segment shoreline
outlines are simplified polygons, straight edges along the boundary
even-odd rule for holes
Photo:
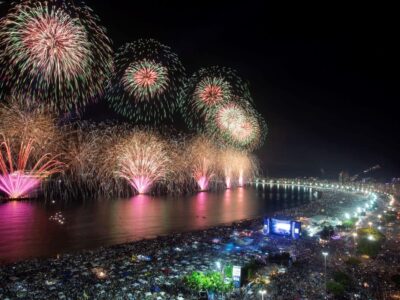
[[[164,239],[173,239],[177,237],[188,235],[196,235],[205,234],[210,231],[224,229],[241,229],[241,227],[249,227],[249,225],[259,223],[258,225],[262,225],[264,217],[269,216],[280,216],[287,215],[294,218],[297,217],[289,214],[293,210],[297,210],[308,206],[312,200],[308,203],[305,203],[299,206],[287,208],[274,212],[270,214],[260,215],[253,218],[247,218],[231,222],[222,223],[212,226],[199,229],[184,231],[172,232],[164,235],[150,236],[135,240],[110,245],[91,248],[79,249],[74,250],[47,256],[30,257],[19,260],[4,263],[0,261],[0,268],[7,267],[24,263],[28,263],[32,261],[43,261],[57,259],[57,257],[81,255],[88,253],[92,254],[97,252],[104,251],[108,249],[120,248],[134,246],[137,244],[144,244],[144,245]],[[350,192],[342,192],[344,193],[355,194]],[[21,201],[26,201],[25,199]]]
[[[93,250],[102,247],[110,247],[116,245],[154,239],[158,236],[172,236],[179,233],[210,229],[216,226],[231,226],[232,223],[255,219],[261,219],[266,214],[272,214],[274,210],[280,210],[286,207],[304,205],[307,201],[311,201],[310,195],[306,194],[303,200],[288,197],[286,206],[279,200],[277,195],[265,197],[252,188],[221,193],[210,192],[205,197],[208,201],[204,202],[202,193],[185,198],[173,199],[172,204],[164,200],[170,198],[158,197],[155,202],[150,197],[97,201],[90,199],[81,203],[65,203],[61,201],[50,202],[32,201],[23,201],[12,203],[8,203],[3,207],[5,211],[11,210],[10,217],[17,214],[18,218],[11,219],[7,222],[7,218],[3,220],[3,229],[4,237],[10,239],[11,243],[3,245],[0,254],[0,266],[38,258],[42,259],[53,258],[60,254],[75,254],[86,249]],[[34,227],[30,230],[31,234],[24,237],[23,232],[37,214],[41,225]],[[29,219],[18,213],[25,207],[34,213]],[[149,203],[152,202],[150,216],[146,211],[145,203]],[[118,211],[114,218],[107,211],[111,209]],[[16,231],[15,238],[9,233],[13,231],[14,222]],[[175,211],[175,204],[179,206],[179,211]],[[242,190],[244,197],[241,203]],[[65,233],[65,239],[61,238]]]
[[[125,247],[126,246],[132,246],[136,244],[142,244],[150,243],[169,238],[173,238],[188,235],[198,235],[202,233],[206,233],[209,231],[223,229],[230,229],[234,228],[241,229],[241,227],[245,227],[257,222],[260,222],[260,226],[263,220],[264,216],[259,216],[250,219],[248,218],[239,220],[231,222],[223,223],[209,227],[206,227],[202,229],[198,229],[185,231],[172,232],[164,235],[150,236],[139,239],[115,244],[111,245],[91,248],[79,249],[58,254],[49,256],[42,256],[26,258],[19,260],[4,263],[0,261],[0,270],[4,267],[8,267],[10,266],[33,261],[44,261],[48,260],[57,259],[57,255],[62,256],[73,256],[88,253],[94,253],[99,251],[103,251],[108,249]]]
[[[226,250],[225,246],[232,242],[232,232],[250,231],[257,241],[256,245],[267,242],[268,251],[293,251],[297,259],[296,265],[289,269],[281,277],[275,278],[270,288],[272,293],[282,293],[283,288],[288,297],[298,292],[294,287],[300,284],[307,295],[313,299],[323,291],[321,277],[316,281],[295,282],[292,290],[286,287],[291,276],[302,278],[320,272],[320,252],[325,246],[318,243],[316,238],[304,236],[298,240],[283,238],[265,237],[258,232],[263,223],[263,216],[242,220],[198,230],[183,232],[88,250],[82,250],[72,253],[63,254],[56,258],[37,258],[0,266],[0,297],[8,298],[42,299],[54,297],[60,299],[92,298],[101,299],[142,299],[150,297],[164,299],[196,299],[182,282],[182,277],[196,270],[205,272],[214,269],[216,260],[242,266],[248,265],[260,251],[243,245],[241,250]],[[320,198],[298,207],[288,208],[273,212],[271,216],[311,217],[322,213],[327,216],[337,216],[349,205],[358,205],[364,202],[367,197],[347,192],[330,191]],[[343,240],[335,241],[331,240],[330,257],[343,254]],[[270,263],[264,271],[267,275],[275,265]]]

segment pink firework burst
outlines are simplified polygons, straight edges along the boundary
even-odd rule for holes
[[[231,188],[231,177],[227,176],[226,175],[225,180],[226,188],[229,189]]]
[[[200,189],[200,191],[204,191],[208,190],[209,182],[209,178],[205,175],[199,175],[201,176],[197,177],[197,183]]]
[[[243,173],[242,169],[239,174],[238,183],[239,187],[242,187],[244,184],[244,180]]]
[[[0,175],[0,190],[7,194],[10,199],[16,199],[24,197],[34,190],[40,185],[40,181],[36,178],[18,171],[10,174]]]
[[[210,140],[203,136],[198,136],[191,141],[187,150],[188,160],[190,163],[189,167],[192,171],[192,175],[198,186],[201,191],[205,191],[209,189],[210,182],[212,178],[216,175],[217,171],[217,161],[218,151],[214,145]]]
[[[204,191],[208,190],[210,181],[211,179],[214,175],[210,160],[208,158],[204,157],[199,159],[196,166],[195,165],[194,177],[200,189],[200,191]]]
[[[30,156],[33,149],[33,139],[29,140],[26,146],[22,141],[16,162],[13,156],[13,152],[10,146],[9,141],[3,138],[4,140],[0,146],[0,190],[7,194],[8,197],[14,199],[25,197],[29,195],[33,190],[39,186],[42,180],[53,174],[61,172],[65,164],[55,159],[57,157],[50,154],[46,154],[40,157],[37,161],[32,163],[30,160]],[[27,166],[31,164],[31,169]]]
[[[140,194],[144,194],[148,193],[152,185],[153,181],[149,176],[144,176],[146,175],[140,176],[141,175],[137,176],[131,176],[133,177],[129,179],[129,181],[133,188]]]

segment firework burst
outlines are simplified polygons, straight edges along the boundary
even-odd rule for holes
[[[166,68],[160,64],[153,61],[146,60],[142,60],[134,63],[129,66],[126,70],[124,75],[122,79],[122,83],[126,92],[132,97],[137,99],[139,101],[148,101],[154,97],[158,97],[163,94],[168,86],[169,80],[168,76],[168,72]]]
[[[246,179],[251,177],[255,174],[257,169],[254,158],[247,153],[230,148],[222,149],[219,158],[219,168],[222,176],[225,182],[226,188],[231,188],[234,186],[244,186]]]
[[[170,159],[168,155],[168,144],[155,134],[150,132],[142,131],[134,132],[134,133],[119,144],[115,149],[117,154],[116,165],[117,169],[116,174],[117,176],[127,180],[134,189],[134,190],[140,194],[148,193],[154,183],[161,181],[166,179],[170,163]]]
[[[238,95],[243,99],[251,100],[247,86],[237,74],[235,71],[227,68],[213,67],[208,68],[204,68],[193,74],[181,92],[180,96],[181,104],[181,110],[189,127],[200,131],[204,129],[204,125],[208,122],[209,116],[216,108],[219,105],[238,99]]]
[[[200,191],[205,191],[209,189],[210,185],[211,179],[217,175],[218,171],[218,150],[211,141],[207,137],[203,136],[199,136],[194,138],[193,138],[191,142],[189,143],[185,160],[189,162],[188,167],[192,176],[195,180],[197,184]]]
[[[91,10],[80,1],[64,0],[22,0],[12,8],[10,12],[0,21],[0,46],[2,50],[0,60],[5,67],[0,73],[0,78],[4,85],[3,89],[7,90],[16,95],[23,101],[27,99],[24,95],[29,95],[31,101],[23,103],[33,107],[39,106],[56,112],[82,108],[87,103],[102,94],[105,81],[112,70],[112,54],[111,43],[105,34],[105,30],[97,25],[99,19],[92,14]]]
[[[206,130],[209,135],[226,145],[235,147],[239,149],[249,151],[253,150],[262,144],[264,138],[266,133],[266,126],[264,121],[254,109],[249,105],[246,107],[233,102],[229,102],[218,106],[210,116],[209,123],[208,121]]]
[[[107,98],[112,108],[129,119],[141,123],[157,123],[167,118],[171,118],[177,106],[177,95],[179,90],[183,84],[185,77],[185,71],[176,54],[171,52],[170,48],[154,40],[139,40],[133,43],[127,44],[120,49],[116,55],[115,62],[115,71],[110,81],[107,93]]]
[[[209,107],[223,102],[224,101],[229,100],[231,96],[230,87],[229,83],[220,77],[205,77],[197,84],[195,89],[194,96],[196,100],[195,104],[196,103],[199,109],[203,107]]]
[[[233,179],[236,173],[237,160],[238,156],[238,152],[234,150],[230,149],[225,149],[220,155],[219,162],[219,166],[223,177],[225,182],[226,188],[229,189],[232,187],[233,183]]]
[[[31,154],[33,147],[33,141],[31,138],[27,143],[22,142],[17,156],[11,149],[10,142],[2,135],[3,140],[0,145],[0,190],[7,194],[8,198],[15,199],[25,197],[36,188],[40,185],[43,180],[53,174],[62,172],[65,164],[57,160],[57,156],[54,156],[49,153],[44,154],[37,160],[31,159]]]
[[[6,137],[10,142],[10,146],[14,152],[18,152],[20,143],[31,140],[33,145],[30,153],[31,159],[39,159],[45,152],[58,153],[64,153],[64,148],[67,143],[69,130],[67,126],[57,126],[57,119],[51,114],[38,111],[23,111],[20,106],[14,104],[10,106],[6,105],[0,105],[0,134]]]
[[[246,153],[240,152],[239,152],[237,156],[236,162],[235,164],[237,183],[239,187],[241,187],[245,185],[246,181],[256,175],[258,168],[256,161],[256,160],[253,156]]]

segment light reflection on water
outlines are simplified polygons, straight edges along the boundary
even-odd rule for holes
[[[299,205],[310,199],[311,193],[296,189],[283,192],[260,187],[256,189],[250,188],[240,188],[213,193],[203,192],[194,195],[174,197],[168,196],[153,196],[141,195],[135,196],[130,199],[122,199],[60,203],[53,204],[40,201],[16,201],[0,203],[0,262],[10,262],[30,257],[49,256],[64,252],[110,245],[182,231],[195,230],[248,218],[252,218],[266,214],[282,208]],[[65,220],[64,226],[48,219],[57,212],[61,212]]]

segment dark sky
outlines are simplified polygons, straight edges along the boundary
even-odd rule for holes
[[[91,0],[85,2],[100,16],[102,24],[107,28],[116,49],[124,43],[140,38],[154,38],[170,46],[179,56],[190,74],[202,67],[216,65],[232,67],[245,79],[251,83],[251,91],[258,109],[264,116],[269,127],[269,133],[265,145],[257,152],[265,173],[274,176],[335,176],[342,168],[353,174],[376,164],[382,164],[381,174],[388,176],[400,175],[400,144],[398,140],[399,125],[397,105],[399,101],[398,50],[397,45],[399,34],[395,26],[397,18],[394,7],[371,6],[342,3],[321,1],[317,4],[306,1],[297,1],[295,5],[286,1],[240,1],[238,5],[230,1],[180,1],[178,5],[169,1],[107,1]]]

